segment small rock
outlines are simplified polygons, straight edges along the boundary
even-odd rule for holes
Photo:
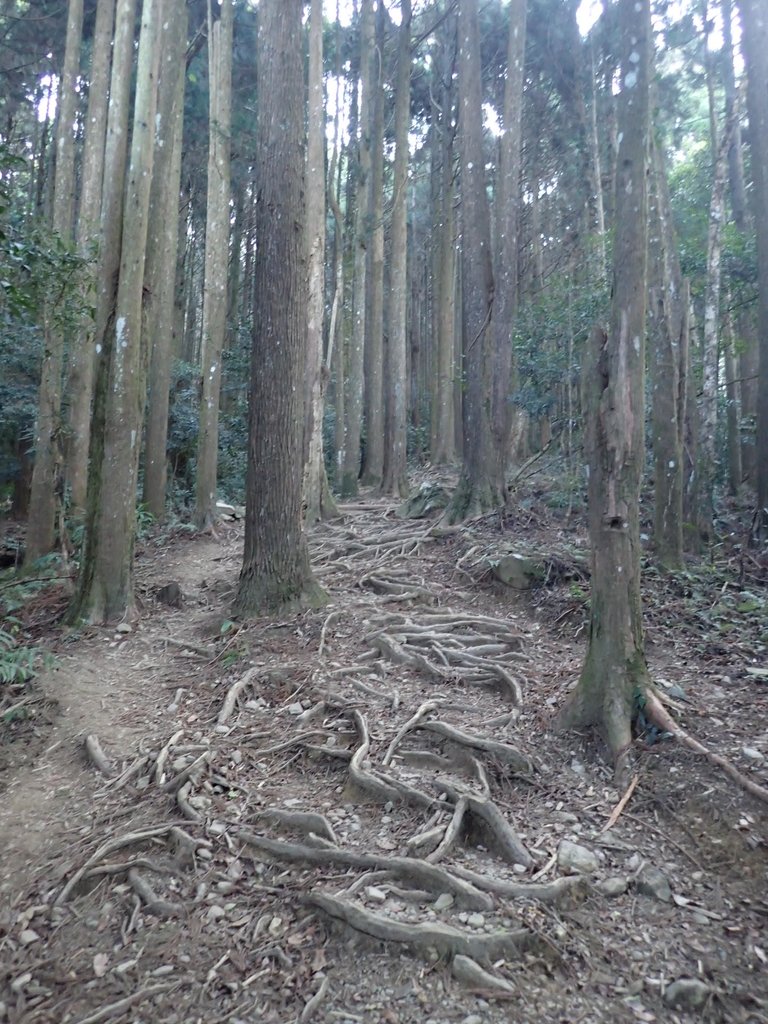
[[[243,759],[242,751],[236,749],[231,752],[230,757],[231,762],[236,765],[241,763]]]
[[[376,841],[376,845],[383,850],[392,851],[396,849],[397,845],[394,841],[386,837],[379,837]]]
[[[32,929],[24,929],[19,936],[19,940],[22,946],[26,946],[40,940],[40,937],[38,933]]]
[[[645,865],[638,873],[634,881],[634,887],[638,893],[668,904],[672,899],[672,891],[667,877],[657,868],[652,865]]]
[[[694,1010],[702,1008],[709,997],[710,989],[708,985],[699,979],[691,978],[681,978],[672,983],[665,989],[663,998],[665,1003],[672,1008],[687,1010]]]
[[[485,918],[483,914],[479,913],[473,913],[467,916],[467,923],[470,927],[481,928],[485,925]]]
[[[214,922],[226,916],[225,910],[221,906],[215,905],[210,906],[206,915],[209,921]]]
[[[365,892],[368,898],[377,902],[382,902],[386,901],[387,895],[385,891],[375,886],[369,886],[365,888]]]
[[[639,854],[636,852],[629,857],[627,861],[626,866],[629,871],[635,871],[641,866],[642,860]]]
[[[32,980],[32,972],[26,972],[19,976],[11,982],[10,987],[12,992],[16,995],[20,994],[24,989]]]
[[[218,821],[211,821],[208,827],[210,833],[214,835],[221,835],[225,834],[227,830],[227,826],[225,823]]]
[[[305,710],[301,702],[296,702],[291,704],[287,706],[287,711],[290,715],[297,716],[302,714]]]
[[[599,864],[597,857],[594,852],[585,847],[579,845],[568,840],[562,840],[559,845],[557,854],[558,866],[563,870],[571,873],[590,874],[598,870]]]
[[[483,1024],[483,1019],[480,1015],[476,1014],[471,1014],[463,1019],[462,1024]]]
[[[165,964],[153,970],[151,973],[153,977],[161,977],[166,976],[173,973],[175,969],[173,965],[169,964]]]
[[[116,627],[116,632],[119,634],[128,634],[132,633],[132,626],[128,623],[119,623]]]
[[[758,762],[765,760],[765,758],[761,751],[749,746],[744,746],[742,749],[742,755],[746,758]]]
[[[448,909],[454,904],[454,895],[447,893],[443,893],[438,896],[433,905],[436,911],[440,911]]]
[[[599,892],[606,897],[616,897],[622,895],[627,891],[629,883],[626,878],[619,876],[612,876],[601,881],[597,887]]]

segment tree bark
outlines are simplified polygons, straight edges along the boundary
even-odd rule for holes
[[[237,615],[279,614],[322,605],[327,598],[312,576],[302,521],[302,444],[304,413],[303,380],[307,357],[307,270],[306,239],[303,231],[305,174],[302,0],[260,0],[257,44],[258,130],[257,173],[258,184],[256,273],[251,381],[244,559],[234,608]]]
[[[619,0],[618,10],[621,28],[621,88],[612,303],[609,331],[597,326],[592,333],[589,359],[592,370],[586,387],[587,441],[589,456],[589,526],[592,549],[592,587],[589,644],[578,685],[561,713],[560,724],[567,728],[602,725],[615,762],[618,782],[625,779],[632,739],[632,720],[649,680],[644,654],[640,589],[639,499],[644,455],[644,353],[647,229],[647,155],[649,131],[649,74],[651,35],[649,0]]]

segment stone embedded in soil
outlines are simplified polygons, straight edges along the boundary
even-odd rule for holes
[[[742,747],[742,755],[747,759],[760,762],[766,759],[760,751],[755,748],[747,746]]]
[[[562,840],[558,848],[557,858],[560,869],[569,873],[590,874],[598,870],[599,866],[598,858],[594,852],[585,847],[567,840]]]
[[[24,929],[19,936],[19,940],[22,946],[26,946],[40,940],[40,937],[38,933],[32,929]]]
[[[483,915],[479,913],[472,913],[467,918],[467,924],[472,927],[477,928],[482,928],[485,924],[485,919]]]
[[[440,911],[448,909],[454,904],[454,896],[448,893],[443,893],[438,896],[433,905],[433,906],[436,911]]]
[[[665,1003],[672,1008],[691,1011],[703,1007],[710,995],[710,989],[708,985],[699,979],[691,978],[681,978],[668,985],[664,992],[663,998]]]
[[[634,887],[639,894],[667,903],[672,902],[672,891],[667,877],[658,868],[648,864],[641,868],[634,881]]]
[[[601,881],[597,887],[599,892],[606,897],[614,897],[619,896],[625,893],[629,887],[629,883],[626,878],[619,876],[612,876]]]

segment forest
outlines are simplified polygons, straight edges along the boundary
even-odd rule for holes
[[[768,1022],[764,984],[768,814],[768,9],[764,0],[1,0],[0,34],[0,1022],[350,1022],[655,1021]]]

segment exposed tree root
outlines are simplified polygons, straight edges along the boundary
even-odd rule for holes
[[[88,760],[96,767],[99,772],[107,778],[113,778],[115,775],[115,769],[104,752],[100,744],[98,737],[94,734],[90,734],[85,737],[84,746]]]
[[[730,778],[746,791],[764,803],[768,803],[768,789],[756,783],[744,775],[726,758],[713,752],[687,733],[669,714],[653,690],[649,689],[646,693],[645,713],[649,720],[653,721],[659,728],[672,734],[682,743],[690,749],[706,758],[710,763],[718,767]]]
[[[257,820],[262,819],[294,830],[304,835],[314,834],[325,838],[337,846],[338,840],[331,825],[326,816],[313,812],[292,811],[280,808],[266,808],[255,816]]]
[[[435,780],[435,786],[450,797],[457,805],[462,795],[466,800],[465,823],[481,833],[485,845],[492,850],[502,859],[513,864],[520,864],[527,868],[533,864],[533,859],[514,830],[491,800],[470,794],[459,793],[456,788],[440,780]]]
[[[139,872],[138,868],[133,867],[128,870],[128,882],[149,912],[161,918],[168,918],[179,916],[182,912],[181,906],[157,896],[151,886]]]
[[[510,745],[500,741],[490,740],[464,732],[442,721],[430,720],[417,722],[414,729],[434,732],[457,744],[489,755],[501,764],[516,772],[531,775],[534,771],[534,765],[528,758],[515,748]]]
[[[456,878],[448,871],[419,859],[352,852],[334,848],[318,848],[300,844],[289,843],[256,835],[247,831],[239,831],[238,836],[242,841],[280,861],[325,866],[333,865],[370,870],[384,871],[436,894],[451,893],[458,903],[467,909],[488,911],[493,907],[493,901],[489,895],[480,891],[471,884]]]
[[[75,888],[90,870],[111,854],[121,849],[156,838],[169,835],[172,825],[165,825],[146,830],[133,832],[112,838],[101,845],[75,873],[64,886],[53,902],[52,907],[60,906],[67,901]]]
[[[572,909],[584,902],[589,893],[589,882],[584,876],[578,875],[561,877],[549,883],[531,883],[515,882],[486,875],[458,866],[453,866],[452,873],[480,889],[505,898],[524,899],[555,906],[561,910]]]
[[[177,987],[177,982],[154,985],[139,989],[117,1001],[103,1006],[93,1013],[79,1019],[75,1024],[98,1024],[123,1015],[125,1011],[148,998],[171,990]]]
[[[238,680],[229,688],[217,718],[217,725],[223,725],[227,723],[233,712],[236,704],[239,697],[259,672],[258,668],[255,667],[250,669]]]
[[[512,984],[506,980],[492,974],[481,967],[476,961],[469,957],[458,953],[454,958],[451,966],[454,977],[468,987],[481,991],[485,994],[494,993],[509,995],[514,994],[516,990]]]
[[[523,952],[532,948],[536,942],[536,936],[526,929],[510,930],[499,930],[491,933],[473,934],[439,923],[425,923],[413,924],[397,921],[348,901],[327,894],[312,893],[306,897],[306,902],[319,908],[332,917],[343,922],[356,930],[379,940],[407,944],[423,956],[430,957],[434,951],[446,956],[464,955],[472,959],[486,962],[502,958],[517,958]]]

